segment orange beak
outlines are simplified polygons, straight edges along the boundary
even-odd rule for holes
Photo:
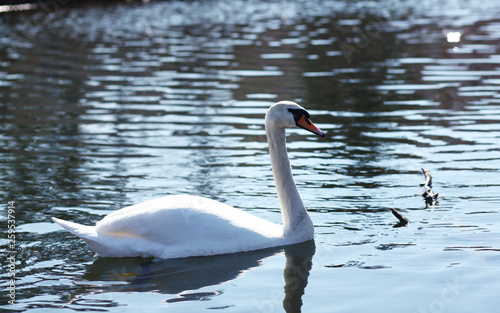
[[[307,130],[320,136],[324,137],[325,135],[325,133],[312,123],[312,121],[304,115],[302,115],[302,116],[297,123],[298,126]]]

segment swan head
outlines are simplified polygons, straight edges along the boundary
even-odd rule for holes
[[[324,132],[314,125],[310,119],[310,115],[303,107],[292,101],[280,101],[269,108],[266,114],[265,123],[266,129],[279,128],[288,128],[299,127],[323,137],[325,136]]]

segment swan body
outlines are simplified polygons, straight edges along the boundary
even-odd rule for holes
[[[306,110],[294,102],[282,101],[271,106],[266,115],[266,133],[268,140],[272,167],[283,219],[283,225],[276,224],[217,201],[202,197],[187,195],[172,195],[129,206],[109,214],[93,226],[86,226],[55,218],[53,220],[67,230],[84,240],[98,255],[106,257],[143,257],[176,258],[222,254],[249,251],[303,242],[313,239],[314,226],[301,200],[294,182],[286,149],[285,127],[301,127],[319,135],[325,136],[310,120]]]

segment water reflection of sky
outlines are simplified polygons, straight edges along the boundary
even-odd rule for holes
[[[498,41],[500,37],[498,1],[422,1],[413,4],[402,1],[299,1],[287,2],[243,1],[156,1],[143,4],[105,3],[58,8],[52,15],[37,11],[1,15],[0,64],[0,193],[4,199],[17,201],[19,265],[16,309],[103,309],[114,311],[162,307],[178,311],[220,308],[279,312],[300,300],[307,311],[424,310],[458,311],[471,307],[487,312],[496,307],[490,290],[497,290],[499,229],[494,222],[499,213],[499,98],[500,82]],[[288,146],[296,181],[316,226],[316,251],[312,257],[312,269],[292,265],[301,260],[277,251],[243,257],[245,265],[231,270],[227,266],[224,278],[206,283],[194,269],[240,263],[231,258],[190,260],[185,264],[162,262],[153,266],[133,260],[120,263],[94,258],[85,244],[49,223],[52,215],[88,225],[120,207],[168,194],[191,193],[211,197],[278,223],[280,219],[263,128],[263,117],[268,106],[279,99],[296,100],[310,110],[314,120],[328,134],[324,140],[291,129]],[[432,170],[435,190],[445,195],[435,209],[426,209],[420,196],[421,166]],[[390,207],[395,207],[412,222],[407,227],[395,229]],[[305,290],[292,288],[296,280],[301,287],[307,281]],[[458,295],[447,292],[455,285]],[[6,231],[0,241],[6,245]]]

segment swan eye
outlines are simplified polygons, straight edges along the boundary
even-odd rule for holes
[[[293,116],[296,124],[298,123],[300,119],[304,116],[306,117],[306,121],[309,121],[310,115],[306,110],[302,109],[288,109],[289,112],[292,113]]]

